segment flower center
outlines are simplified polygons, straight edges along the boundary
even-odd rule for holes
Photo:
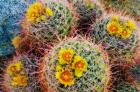
[[[25,78],[21,80],[21,83],[24,84],[22,85],[27,84],[27,79]]]
[[[110,26],[112,27],[110,28],[112,32],[114,32],[118,31],[118,28],[117,27],[113,25],[114,26]]]
[[[69,52],[65,52],[62,56],[65,61],[71,61],[72,57],[71,53]]]
[[[16,66],[12,66],[11,69],[11,71],[16,72],[17,71]]]
[[[68,82],[70,82],[72,79],[72,75],[68,70],[63,72],[62,73],[60,77],[63,81]]]
[[[122,33],[125,37],[126,35],[127,37],[128,33],[127,31],[123,31]]]
[[[84,68],[84,63],[81,61],[80,61],[76,63],[75,66],[75,67],[80,69]]]

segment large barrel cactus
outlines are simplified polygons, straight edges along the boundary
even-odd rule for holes
[[[9,63],[6,64],[6,68],[3,68],[4,73],[3,71],[3,73],[2,80],[0,81],[2,85],[1,84],[2,92],[39,92],[40,89],[39,88],[36,80],[35,73],[34,73],[36,68],[34,62],[33,62],[26,56],[20,56],[18,57],[18,56],[13,59],[14,60],[9,60]]]
[[[46,77],[48,85],[48,87],[52,88],[53,89],[57,92],[91,92],[95,91],[100,92],[108,92],[108,84],[111,78],[110,66],[108,64],[108,59],[107,54],[96,45],[87,41],[82,38],[81,38],[75,37],[77,38],[70,38],[63,41],[56,45],[45,58],[46,64]]]
[[[140,19],[140,1],[138,0],[100,0],[103,5],[106,11],[107,10],[108,11],[109,10],[113,11],[118,12],[118,11],[123,13],[123,14],[132,16],[133,17],[137,20],[139,21]]]
[[[101,16],[103,12],[101,7],[91,0],[67,0],[71,3],[72,3],[74,8],[76,12],[79,17],[78,24],[78,28],[80,29],[79,31],[80,33],[84,33],[87,32],[88,34],[89,30],[89,29],[92,23],[95,23],[97,20],[98,18],[98,21]]]
[[[140,65],[135,65],[129,70],[128,71],[129,76],[126,76],[129,78],[130,76],[130,79],[134,80],[131,82],[135,83],[139,88],[140,86]]]
[[[136,86],[132,84],[125,82],[121,82],[120,84],[115,87],[117,88],[114,88],[113,92],[139,92]]]
[[[38,37],[39,37],[50,40],[50,39],[54,38],[54,37],[59,35],[59,36],[63,37],[69,34],[71,27],[74,23],[74,17],[72,13],[67,6],[60,2],[47,1],[42,4],[43,3],[37,2],[33,3],[27,10],[26,16],[27,22],[30,26],[29,27],[29,33],[30,33],[37,36]]]
[[[14,37],[20,33],[21,28],[20,23],[21,18],[22,20],[23,14],[24,13],[27,6],[27,3],[21,0],[1,0],[0,3],[0,56],[4,56],[9,55],[13,53],[14,53],[15,49],[14,51],[14,46],[12,46],[11,41]]]
[[[100,8],[96,3],[91,0],[70,0],[72,1],[68,0],[73,3],[75,7],[77,12],[79,13],[80,17],[87,20],[91,18],[93,15],[96,17],[97,17],[97,15],[99,16],[103,13],[102,12],[101,6]],[[95,14],[93,13],[98,14],[96,15],[94,15]]]
[[[92,30],[92,34],[91,35],[94,40],[95,38],[96,43],[102,43],[105,48],[105,49],[110,51],[111,50],[117,52],[118,55],[123,55],[127,53],[128,54],[129,52],[129,54],[133,52],[135,47],[137,46],[138,39],[137,38],[137,30],[138,30],[134,21],[130,20],[126,18],[122,18],[117,16],[113,16],[111,17],[103,18],[100,22],[96,23],[96,26],[93,26]]]

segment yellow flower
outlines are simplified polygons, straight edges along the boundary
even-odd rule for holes
[[[121,37],[125,39],[129,38],[132,34],[132,30],[128,29],[129,28],[124,28],[121,33]]]
[[[18,36],[16,36],[16,37],[12,39],[12,43],[15,48],[18,48],[20,44],[21,40],[22,39]]]
[[[8,74],[11,75],[15,74],[20,72],[23,66],[21,62],[19,60],[19,62],[12,64],[9,65],[7,69]]]
[[[44,15],[43,15],[39,18],[44,21],[45,19],[46,21],[46,16]]]
[[[56,71],[61,71],[62,70],[62,66],[58,65],[56,67]]]
[[[114,15],[112,18],[112,21],[114,21],[118,22],[119,21],[119,17]]]
[[[61,70],[63,71],[56,72],[56,77],[60,83],[64,85],[65,86],[70,86],[74,84],[74,77],[72,73],[68,70]]]
[[[136,29],[136,26],[134,21],[133,20],[129,20],[127,24],[130,28],[131,29],[133,30]]]
[[[73,57],[75,53],[73,49],[69,48],[67,49],[62,49],[60,50],[58,55],[59,59],[59,63],[62,64],[67,64],[71,63]]]
[[[36,19],[45,14],[45,8],[41,3],[37,2],[29,6],[28,11],[27,9],[26,17],[29,22],[35,22],[36,20]]]
[[[96,7],[94,3],[90,0],[86,0],[85,3],[88,8],[92,9]]]
[[[46,14],[48,14],[50,16],[54,16],[54,12],[49,8],[46,8]]]
[[[15,87],[18,86],[24,87],[28,85],[28,78],[24,75],[19,75],[15,76],[12,78],[11,85]]]
[[[75,76],[80,77],[82,76],[83,72],[86,72],[87,71],[88,63],[87,62],[83,57],[79,56],[75,56],[74,58],[74,62],[72,64],[72,68],[75,69]]]
[[[122,30],[122,29],[118,22],[111,21],[113,22],[109,22],[107,25],[107,30],[109,33],[110,34],[116,34]]]

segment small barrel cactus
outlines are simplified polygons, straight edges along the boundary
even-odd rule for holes
[[[0,77],[4,78],[1,80],[2,87],[1,87],[3,92],[21,92],[19,91],[24,92],[38,92],[39,90],[39,89],[36,79],[34,71],[35,73],[35,66],[34,68],[35,64],[26,56],[19,56],[18,58],[18,55],[15,59],[11,60],[10,60],[9,64],[6,65],[6,69],[3,69],[4,71],[3,75]]]
[[[20,24],[20,20],[21,20],[23,16],[23,12],[24,14],[26,7],[27,9],[27,3],[21,0],[7,0],[9,1],[5,0],[7,1],[3,0],[0,0],[0,56],[4,56],[8,55],[13,54],[15,50],[13,45],[12,45],[11,41],[14,37],[20,33],[21,28]]]
[[[140,65],[136,65],[132,67],[129,71],[129,72],[131,76],[130,76],[134,81],[136,84],[140,85]]]
[[[139,92],[139,91],[135,85],[125,82],[122,82],[116,86],[112,92]]]
[[[94,13],[98,14],[94,16],[98,17],[96,16],[98,15],[99,17],[102,13],[101,7],[99,7],[96,3],[91,0],[70,0],[72,1],[69,1],[73,3],[75,7],[77,12],[79,13],[80,17],[81,17],[88,20],[88,19],[92,17]]]
[[[49,87],[53,89],[57,92],[91,92],[95,91],[100,92],[109,92],[107,91],[108,89],[107,84],[108,84],[111,78],[110,66],[108,64],[108,59],[107,54],[96,45],[95,45],[80,37],[75,37],[77,38],[70,38],[65,40],[61,42],[52,49],[49,54],[45,57],[46,65],[46,80],[48,84],[48,88]]]
[[[137,34],[136,30],[138,30],[136,26],[134,21],[128,19],[117,17],[119,16],[112,16],[114,17],[110,17],[102,19],[100,22],[96,23],[96,26],[93,26],[92,29],[92,33],[91,35],[94,40],[95,38],[96,43],[102,43],[105,49],[110,51],[111,50],[112,50],[111,53],[114,49],[116,54],[117,53],[118,55],[122,54],[121,55],[128,53],[131,54],[132,51],[133,53],[135,46],[136,48],[138,40],[137,38]]]
[[[129,15],[133,17],[137,20],[139,21],[140,19],[140,1],[138,0],[100,0],[100,1],[103,5],[106,10],[108,11],[109,10],[114,11],[114,9],[116,13],[118,11],[121,12],[126,15]]]
[[[54,39],[54,37],[59,35],[59,36],[63,37],[69,34],[71,27],[74,23],[74,18],[72,13],[68,8],[68,7],[64,5],[64,4],[60,2],[46,1],[47,2],[43,2],[45,3],[43,4],[39,2],[36,2],[29,6],[28,10],[27,8],[26,19],[27,21],[26,22],[30,25],[29,28],[29,34],[32,34],[37,36],[38,37],[50,40],[52,40],[53,37]]]
[[[83,29],[84,33],[87,32],[93,22],[96,22],[96,19],[99,19],[101,16],[103,12],[101,8],[101,7],[91,0],[68,0],[69,2],[73,4],[75,11],[76,9],[77,14],[79,14],[78,28],[80,29],[80,33],[81,33]]]

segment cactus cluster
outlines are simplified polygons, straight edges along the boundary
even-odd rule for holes
[[[122,54],[130,53],[134,52],[134,48],[137,47],[137,40],[138,42],[137,36],[137,32],[138,28],[137,30],[135,24],[133,21],[124,19],[117,16],[113,16],[105,18],[104,18],[100,21],[96,25],[92,27],[92,35],[91,33],[92,38],[97,42],[95,43],[102,43],[104,45],[105,49],[110,50],[108,51],[113,50],[115,50],[118,54],[119,56],[119,54],[124,55]]]
[[[118,11],[124,13],[125,15],[129,15],[133,17],[137,20],[139,21],[140,19],[139,15],[140,17],[140,1],[138,0],[114,0],[116,1],[112,0],[100,0],[104,7],[106,8],[104,9],[108,11],[110,9],[111,10],[115,10],[117,12]]]
[[[39,90],[39,86],[36,85],[38,85],[36,80],[35,80],[36,78],[34,73],[35,69],[34,65],[35,67],[35,64],[26,56],[17,56],[12,60],[8,60],[11,62],[7,63],[7,65],[3,70],[4,72],[3,73],[2,80],[0,82],[3,84],[7,84],[5,85],[1,85],[4,91],[7,92],[11,91],[14,92],[20,92],[18,91],[27,92],[38,92]],[[36,83],[35,85],[33,84]]]
[[[51,39],[58,35],[62,37],[66,36],[69,33],[72,26],[75,22],[74,17],[72,13],[67,6],[59,2],[55,2],[51,1],[50,2],[42,3],[38,2],[34,3],[29,7],[27,11],[26,16],[27,21],[29,20],[30,23],[28,24],[30,25],[29,28],[29,33],[31,33],[31,35],[35,35],[34,34],[38,36],[39,37],[46,39]]]
[[[140,67],[139,56],[140,49],[139,48],[140,42],[139,44],[140,36],[139,32],[140,6],[140,0],[0,0],[0,92],[69,92],[140,92],[140,75],[139,71]]]
[[[105,59],[105,56],[102,50],[97,46],[93,44],[82,38],[70,38],[68,39],[63,41],[54,47],[52,51],[50,51],[49,56],[45,58],[46,64],[46,78],[48,82],[48,85],[54,89],[59,92],[66,92],[64,91],[71,92],[75,92],[73,91],[79,92],[83,92],[81,91],[88,92],[94,92],[92,91],[102,92],[106,90],[107,92],[107,83],[108,85],[110,78],[111,80],[110,68],[108,64],[107,55]],[[67,78],[65,80],[65,76],[67,76],[72,78],[68,78],[72,83],[68,83],[67,85]],[[85,64],[85,70],[82,71],[84,72],[80,72],[80,65],[82,69],[82,67],[84,67]],[[70,71],[69,75],[68,73],[64,74],[66,72]],[[79,69],[78,66],[78,64],[79,65]],[[66,75],[64,76],[61,75]],[[81,65],[80,63],[81,61]],[[77,68],[76,66],[77,64]]]

